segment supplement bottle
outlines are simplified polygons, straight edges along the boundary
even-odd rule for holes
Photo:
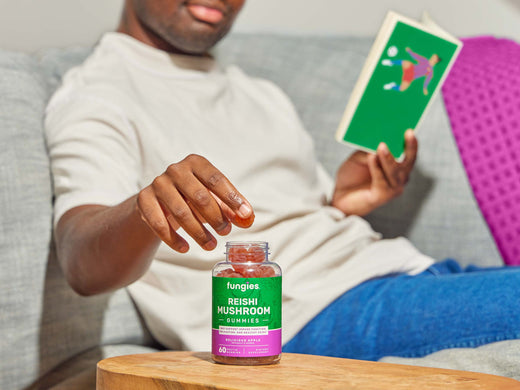
[[[260,365],[277,363],[281,357],[281,268],[275,263],[268,261],[268,243],[260,241],[252,242],[227,242],[226,247],[226,260],[215,265],[213,269],[212,286],[213,290],[212,307],[212,359],[218,363],[241,365]]]

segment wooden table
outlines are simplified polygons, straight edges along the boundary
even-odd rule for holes
[[[130,355],[110,358],[100,361],[97,366],[97,390],[116,390],[199,389],[203,390],[264,389],[360,389],[367,390],[408,389],[412,390],[447,389],[484,389],[499,390],[520,389],[520,382],[512,379],[493,375],[463,371],[412,366],[287,353],[283,354],[280,364],[264,366],[236,366],[216,364],[212,362],[210,353],[194,352],[159,352],[153,353]]]

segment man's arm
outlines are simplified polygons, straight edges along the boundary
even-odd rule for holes
[[[139,278],[147,269],[160,241],[142,220],[136,209],[136,195],[119,205],[112,207],[96,205],[87,205],[76,207],[66,212],[58,222],[55,232],[55,237],[58,259],[69,283],[75,291],[82,295],[91,295],[108,291],[128,285]]]
[[[67,211],[58,222],[55,234],[58,257],[69,284],[81,295],[90,295],[105,292],[128,285],[142,276],[147,269],[161,240],[178,252],[187,252],[189,243],[175,231],[180,227],[207,251],[216,247],[216,240],[203,223],[209,224],[219,235],[229,234],[232,224],[242,227],[250,227],[255,217],[250,205],[225,176],[201,156],[191,155],[182,161],[171,165],[147,187],[134,196],[115,206],[83,205]]]
[[[402,193],[415,163],[418,146],[413,130],[407,130],[405,134],[405,152],[403,161],[399,162],[394,159],[386,145],[380,144],[375,155],[359,151],[353,153],[342,165],[339,169],[336,176],[336,185],[333,195],[331,205],[341,210],[347,215],[355,215],[364,216],[398,196]]]

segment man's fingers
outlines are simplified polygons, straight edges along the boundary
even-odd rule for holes
[[[169,177],[159,176],[152,184],[152,188],[163,208],[170,224],[174,223],[180,225],[188,235],[189,235],[203,248],[207,250],[211,250],[215,248],[216,244],[216,240],[197,217],[183,195],[171,181]],[[209,194],[210,201],[215,202]]]
[[[200,158],[193,161],[193,172],[200,182],[219,199],[231,209],[233,213],[237,216],[236,221],[242,225],[251,219],[251,223],[245,227],[250,226],[254,217],[253,209],[246,199],[233,185],[226,177],[223,173],[222,173],[204,158]],[[232,218],[231,222],[235,222]]]
[[[373,208],[385,203],[391,196],[393,191],[389,185],[388,181],[379,160],[378,156],[371,153],[368,157],[368,165],[370,173],[372,179],[371,190],[371,207]]]
[[[353,152],[349,158],[349,161],[354,162],[358,164],[363,165],[367,164],[368,153],[363,151],[358,151],[360,150]]]
[[[418,147],[418,143],[412,130],[408,129],[405,133],[405,145],[404,158],[402,162],[399,162],[393,157],[385,144],[380,144],[377,150],[377,156],[379,157],[384,174],[391,188],[400,191],[407,182],[416,160]]]
[[[418,149],[418,142],[412,129],[408,129],[405,133],[405,144],[404,159],[402,163],[408,170],[408,172],[411,172],[416,160]]]
[[[148,187],[139,193],[137,200],[137,206],[142,219],[159,238],[173,249],[179,252],[183,253],[188,251],[189,247],[188,243],[179,235],[175,232],[179,225],[172,225],[172,223],[168,221],[168,217],[160,203],[151,189]]]
[[[207,187],[214,194],[236,214],[241,218],[246,219],[253,213],[251,205],[247,201],[231,183],[226,179],[224,175],[219,172],[211,172],[207,175],[201,175],[199,178]]]
[[[249,218],[242,218],[239,216],[227,205],[214,194],[215,199],[219,204],[225,216],[235,225],[242,228],[247,228],[251,226],[254,221],[255,216],[252,212]],[[225,232],[221,233],[222,236],[229,232],[224,233]],[[231,230],[231,226],[229,226],[229,230]]]
[[[367,161],[370,173],[372,180],[372,186],[379,188],[388,188],[388,183],[385,176],[381,166],[378,162],[378,156],[371,154],[367,156]]]
[[[387,146],[382,142],[377,149],[377,155],[380,161],[383,173],[388,183],[391,188],[396,188],[402,185],[400,176],[399,175],[399,167],[398,163],[390,152]]]
[[[207,222],[219,235],[225,235],[230,232],[232,223],[240,227],[250,227],[254,219],[254,214],[250,205],[225,176],[206,159],[197,155],[190,155],[180,162],[171,165],[147,187],[141,191],[138,197],[138,207],[144,220],[157,236],[177,251],[184,252],[188,250],[188,244],[177,232],[178,227],[182,227],[185,233],[192,237],[198,245],[207,250],[213,250],[217,244],[215,237],[210,233],[205,225]]]
[[[217,233],[222,234],[229,230],[228,226],[230,222],[212,193],[194,176],[194,177],[187,180],[187,184],[177,189],[182,193],[182,194],[192,211],[199,221],[208,223]]]

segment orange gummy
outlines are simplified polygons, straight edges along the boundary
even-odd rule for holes
[[[233,247],[229,248],[228,256],[228,260],[233,263],[243,263],[250,262],[259,263],[264,261],[266,257],[265,251],[261,248],[254,246],[249,247],[241,246],[239,247]]]
[[[242,275],[231,268],[229,268],[219,272],[216,276],[218,277],[222,277],[237,278],[243,277]]]
[[[250,227],[254,221],[255,217],[255,215],[256,214],[252,213],[251,214],[249,217],[245,218],[243,218],[237,215],[235,217],[235,222],[238,226],[243,227]]]

